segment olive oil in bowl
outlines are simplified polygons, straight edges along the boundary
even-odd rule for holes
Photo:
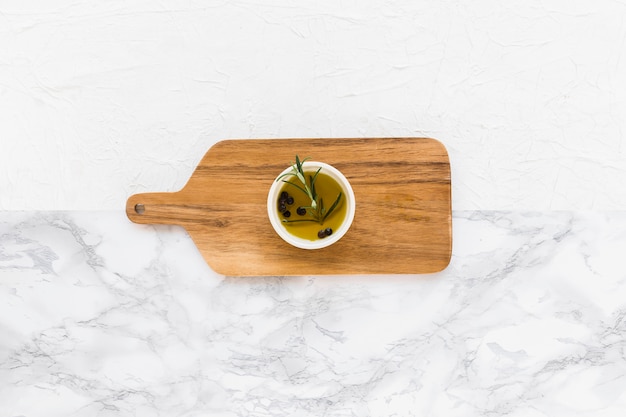
[[[346,193],[338,182],[328,175],[321,172],[316,176],[315,185],[317,193],[320,197],[326,209],[330,208],[340,194],[344,198],[340,198],[338,203],[328,217],[320,223],[312,220],[309,214],[310,209],[303,208],[311,206],[311,201],[306,194],[290,183],[285,183],[281,189],[279,195],[291,197],[285,202],[293,204],[285,204],[286,210],[281,212],[281,201],[280,196],[277,202],[278,208],[283,225],[287,232],[297,237],[313,241],[320,239],[320,231],[325,231],[325,235],[329,236],[335,231],[337,231],[346,218],[347,208],[347,204],[345,204],[345,197]],[[305,171],[306,177],[314,175],[316,171]]]

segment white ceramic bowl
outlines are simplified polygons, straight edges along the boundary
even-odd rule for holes
[[[302,164],[305,171],[315,171],[321,167],[321,172],[333,178],[341,186],[345,199],[344,204],[347,204],[346,217],[339,228],[333,231],[333,234],[325,238],[312,241],[295,236],[288,232],[281,220],[277,205],[281,189],[285,183],[282,180],[274,181],[268,193],[267,206],[269,220],[277,234],[286,242],[296,247],[304,249],[318,249],[330,246],[343,237],[350,227],[354,218],[355,210],[355,198],[353,190],[349,182],[341,172],[332,166],[322,162],[307,161]],[[292,171],[290,166],[276,177]]]

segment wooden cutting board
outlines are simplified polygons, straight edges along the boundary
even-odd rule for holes
[[[177,192],[136,194],[127,199],[126,212],[131,221],[143,224],[172,224],[184,226],[211,268],[218,273],[231,276],[369,274],[413,274],[439,272],[448,265],[451,255],[451,189],[450,166],[446,149],[439,141],[426,138],[357,138],[353,139],[305,139],[227,140],[219,142],[208,150],[183,189]],[[298,249],[284,242],[272,228],[267,215],[267,193],[276,176],[291,164],[296,154],[333,165],[347,177],[355,192],[356,212],[352,227],[342,239],[330,247],[317,250]]]

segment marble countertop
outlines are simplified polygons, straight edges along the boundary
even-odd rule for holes
[[[439,274],[410,276],[355,276],[234,278],[218,276],[209,269],[182,228],[141,226],[129,222],[122,211],[64,211],[56,212],[1,212],[0,222],[0,416],[316,416],[621,416],[626,406],[626,273],[620,260],[626,251],[626,212],[526,212],[454,211],[454,248],[450,266]]]

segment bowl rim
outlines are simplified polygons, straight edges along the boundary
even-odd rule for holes
[[[328,175],[338,182],[344,193],[347,206],[345,219],[337,230],[333,231],[333,234],[326,238],[312,241],[295,236],[288,232],[280,220],[276,202],[280,191],[283,185],[283,181],[276,181],[280,176],[293,170],[291,166],[285,169],[274,179],[269,191],[267,201],[267,207],[268,217],[271,224],[276,233],[286,242],[298,248],[305,249],[319,249],[327,247],[339,241],[348,231],[354,219],[356,204],[354,192],[350,183],[343,173],[331,165],[323,162],[315,161],[305,161],[303,164],[303,169],[316,169],[321,167],[323,173]]]

